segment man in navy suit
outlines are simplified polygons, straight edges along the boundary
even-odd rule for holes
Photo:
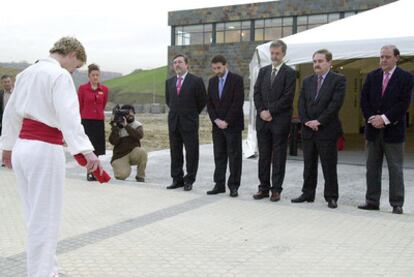
[[[202,79],[188,72],[188,58],[183,55],[178,55],[173,58],[173,66],[176,76],[169,78],[166,82],[166,89],[165,91],[166,103],[169,108],[168,121],[171,162],[171,176],[174,182],[166,189],[175,189],[183,186],[185,191],[190,191],[195,180],[198,168],[199,156],[199,115],[206,105],[206,92],[204,83]],[[184,161],[183,156],[183,146],[185,147],[186,157],[186,167],[187,173],[184,177],[183,165]]]
[[[361,92],[361,108],[366,122],[365,131],[368,153],[366,165],[367,170],[366,174],[367,190],[365,203],[357,208],[368,210],[379,210],[381,191],[381,183],[382,165],[384,154],[386,158],[389,172],[389,201],[393,209],[392,213],[399,214],[403,214],[404,192],[403,167],[404,145],[406,125],[406,114],[410,104],[413,87],[413,76],[409,73],[396,66],[399,59],[400,51],[393,45],[387,45],[381,48],[380,57],[380,68],[373,71],[368,74]]]
[[[230,192],[230,197],[237,197],[240,183],[242,168],[242,131],[244,127],[243,105],[244,101],[244,88],[243,77],[228,70],[226,58],[221,55],[217,55],[211,60],[212,69],[215,75],[209,80],[207,109],[213,126],[212,131],[215,167],[214,176],[215,187],[206,193],[212,195],[225,192],[227,161],[229,164],[230,175],[227,182]]]
[[[315,52],[313,56],[313,62],[314,74],[304,79],[299,100],[299,113],[302,124],[303,151],[304,165],[302,194],[298,197],[292,200],[293,203],[310,202],[314,201],[317,184],[318,156],[320,157],[325,182],[324,193],[324,198],[328,202],[328,208],[337,208],[338,192],[337,167],[337,150],[336,143],[338,138],[342,133],[341,123],[339,119],[339,112],[342,106],[345,95],[346,81],[344,76],[331,71],[332,53],[325,49],[322,49]]]

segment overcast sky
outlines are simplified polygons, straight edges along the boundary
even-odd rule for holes
[[[120,72],[126,74],[138,68],[152,68],[165,65],[167,60],[167,47],[170,43],[170,28],[168,24],[168,11],[257,2],[265,2],[250,0],[179,0],[173,1],[163,0],[144,1],[132,0],[91,1],[85,0],[60,1],[54,0],[9,0],[1,2],[0,9],[0,62],[25,61],[31,63],[40,58],[48,55],[48,51],[56,40],[63,36],[69,35],[77,37],[85,46],[88,57],[88,63],[94,62],[100,65],[102,70]]]

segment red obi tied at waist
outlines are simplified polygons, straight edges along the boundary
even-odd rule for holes
[[[20,133],[19,138],[24,139],[32,140],[36,140],[48,143],[59,145],[63,145],[63,134],[59,129],[51,127],[41,122],[32,119],[24,118],[22,126]]]
[[[63,134],[59,129],[51,127],[45,124],[35,120],[24,118],[21,131],[19,137],[22,139],[35,140],[58,145],[63,145]],[[92,173],[100,183],[104,183],[108,182],[111,178],[107,172],[103,170],[101,175],[99,168]],[[78,163],[82,166],[86,166],[87,162],[83,154],[80,153],[74,156],[74,157]]]

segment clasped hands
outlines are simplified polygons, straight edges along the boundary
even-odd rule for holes
[[[385,123],[381,115],[376,115],[372,116],[368,119],[368,123],[372,125],[375,128],[380,129],[385,128]]]
[[[267,110],[264,110],[260,112],[260,118],[265,121],[269,122],[272,121],[272,117],[271,113]]]
[[[219,119],[215,119],[214,121],[217,126],[221,129],[226,129],[228,127],[228,123],[226,121]]]
[[[306,126],[310,128],[314,131],[318,131],[319,126],[321,125],[319,121],[317,120],[311,120],[307,122],[306,121],[305,126]]]

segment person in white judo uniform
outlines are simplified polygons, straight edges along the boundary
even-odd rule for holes
[[[27,242],[27,271],[29,277],[54,277],[59,276],[57,265],[56,252],[63,201],[63,191],[65,172],[65,158],[63,146],[64,140],[71,155],[83,154],[87,161],[87,169],[91,171],[98,169],[102,170],[100,162],[93,152],[94,148],[85,134],[81,121],[77,94],[71,74],[86,62],[86,54],[83,46],[77,39],[70,37],[64,37],[57,41],[50,51],[50,56],[40,60],[17,75],[14,91],[4,112],[2,136],[0,140],[0,147],[3,151],[3,160],[6,166],[13,169],[15,173],[23,206],[28,235]]]

